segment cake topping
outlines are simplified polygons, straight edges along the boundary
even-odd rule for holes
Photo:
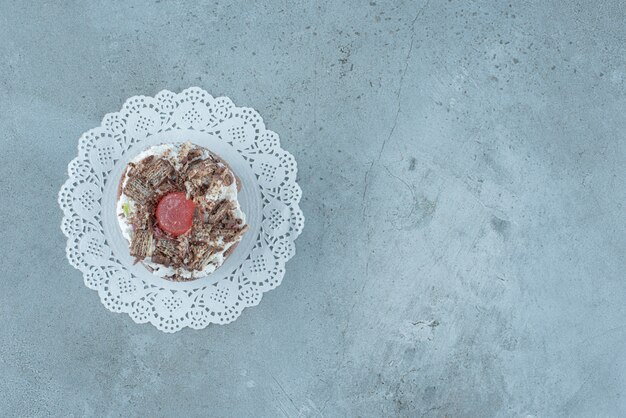
[[[189,231],[192,225],[196,204],[192,201],[187,199],[184,192],[175,192],[165,195],[159,202],[156,209],[156,219],[159,227],[166,232],[174,236],[179,236]]]
[[[148,186],[155,187],[160,185],[167,179],[172,175],[175,169],[168,160],[161,158],[153,158],[150,163],[146,164],[142,168],[141,175],[146,179]]]
[[[119,204],[120,220],[133,232],[127,235],[130,241],[131,253],[137,260],[145,260],[146,265],[158,272],[160,264],[172,272],[162,276],[176,281],[193,279],[195,272],[210,272],[217,268],[232,251],[248,227],[236,199],[238,180],[228,166],[219,158],[207,150],[187,142],[177,147],[159,146],[161,150],[131,161],[122,182],[122,199]]]
[[[145,179],[138,175],[134,175],[132,167],[128,176],[128,181],[126,185],[123,190],[126,195],[140,204],[144,204],[148,202],[153,192],[153,191],[146,183]]]
[[[144,258],[152,255],[153,251],[152,247],[153,237],[153,233],[149,230],[138,230],[133,234],[133,238],[130,251],[131,255],[137,258]]]

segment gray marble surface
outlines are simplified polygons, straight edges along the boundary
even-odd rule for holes
[[[0,0],[0,226],[2,258],[0,277],[0,411],[2,416],[364,416],[487,417],[626,416],[626,213],[626,30],[623,1],[537,1],[509,2],[444,0],[392,2],[180,2],[176,1],[36,2]],[[104,113],[118,110],[127,96],[183,89],[194,84],[258,110],[298,161],[306,224],[282,285],[230,325],[165,335],[150,325],[137,325],[127,316],[108,312],[65,258],[57,196],[81,133],[99,124]]]

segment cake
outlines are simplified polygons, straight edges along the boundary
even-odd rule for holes
[[[187,281],[206,276],[221,266],[237,245],[248,228],[245,216],[237,199],[237,195],[242,183],[225,161],[207,149],[187,142],[182,144],[163,144],[148,148],[131,160],[124,171],[120,182],[117,206],[118,221],[124,238],[128,241],[130,254],[154,274],[163,278],[176,281]]]

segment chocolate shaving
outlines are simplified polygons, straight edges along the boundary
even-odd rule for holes
[[[154,254],[162,256],[171,260],[175,259],[178,256],[177,241],[166,238],[162,238],[157,240]]]
[[[200,221],[201,219],[204,223],[208,222],[208,214],[212,213],[213,210],[216,206],[218,202],[211,200],[207,199],[206,193],[201,195],[196,195],[192,196],[193,200],[197,204],[199,209],[201,209],[199,216]]]
[[[203,151],[201,148],[193,146],[190,142],[185,142],[181,147],[178,154],[178,162],[184,166],[195,160],[199,158],[203,155]]]
[[[135,229],[142,230],[151,230],[153,225],[153,220],[150,212],[141,210],[138,210],[130,220]]]
[[[226,172],[222,175],[222,180],[225,186],[230,186],[233,182],[233,177],[230,173]]]
[[[211,232],[213,227],[209,224],[203,224],[197,227],[192,228],[192,241],[196,243],[207,243],[211,241],[212,237]]]
[[[217,253],[223,251],[223,247],[213,246],[199,246],[194,249],[193,259],[190,266],[193,270],[204,270],[209,263],[212,256]]]
[[[128,180],[124,188],[124,192],[127,196],[136,201],[140,204],[145,204],[150,200],[153,190],[147,185],[144,179],[134,174],[135,170],[131,170],[131,173],[128,174]]]
[[[244,225],[243,227],[227,228],[223,228],[219,230],[219,235],[223,238],[224,242],[229,243],[238,240],[248,229],[248,225]]]
[[[232,208],[230,202],[227,200],[223,200],[218,203],[211,213],[208,218],[208,224],[214,224],[221,220]]]
[[[130,250],[130,254],[138,259],[142,259],[152,255],[153,251],[152,245],[153,241],[153,235],[151,231],[147,230],[137,230],[133,232]]]
[[[156,190],[159,196],[163,196],[171,192],[180,191],[181,189],[178,184],[174,181],[170,179],[167,179],[169,180],[163,182]]]
[[[197,148],[190,150],[187,156],[187,161],[192,161],[197,159],[201,157],[203,153],[202,149],[198,148]]]
[[[218,167],[216,163],[211,160],[201,160],[192,164],[191,163],[185,174],[189,180],[194,181],[201,181],[208,180],[216,171]]]
[[[179,267],[184,263],[180,255],[179,246],[178,240],[166,238],[162,238],[157,240],[156,246],[152,260],[153,262],[169,266]]]
[[[178,252],[178,257],[184,264],[188,264],[189,260],[189,255],[188,255],[190,247],[189,239],[188,235],[182,235],[178,237],[178,244],[177,248]]]
[[[165,277],[167,279],[171,281],[178,282],[186,282],[196,280],[194,279],[198,278],[193,276],[193,271],[191,277],[186,277],[181,274],[180,270],[178,270],[174,275]]]
[[[158,186],[171,176],[175,170],[171,163],[168,160],[161,158],[155,159],[149,164],[145,164],[142,168],[141,175],[147,179],[147,184],[153,188]],[[141,162],[144,163],[145,159]]]
[[[156,253],[152,255],[151,260],[152,262],[163,265],[167,267],[171,266],[171,259],[166,257],[161,254]]]
[[[188,154],[191,149],[194,145],[189,142],[184,142],[180,147],[178,151],[178,156],[179,162],[183,163],[187,161]]]

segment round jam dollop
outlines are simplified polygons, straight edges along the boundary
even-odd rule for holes
[[[173,192],[164,196],[158,203],[156,211],[156,219],[159,227],[164,231],[172,235],[177,236],[183,235],[192,227],[194,212],[196,205],[193,201],[187,199],[185,192]]]

